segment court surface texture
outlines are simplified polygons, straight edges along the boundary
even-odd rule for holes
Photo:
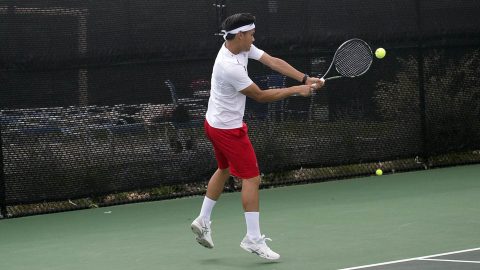
[[[261,212],[260,217],[262,233],[274,240],[268,245],[283,256],[278,262],[268,262],[242,250],[239,245],[245,233],[245,224],[239,192],[222,194],[211,217],[215,249],[206,249],[197,244],[190,230],[190,223],[199,214],[203,196],[134,204],[0,220],[0,269],[19,270],[46,269],[50,270],[143,269],[277,269],[316,269],[385,269],[389,270],[420,269],[480,269],[480,165],[470,165],[357,178],[260,190]]]

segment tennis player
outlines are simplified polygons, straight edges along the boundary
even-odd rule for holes
[[[211,213],[224,188],[226,180],[232,175],[242,179],[242,188],[241,195],[247,229],[247,233],[241,242],[240,247],[247,251],[269,260],[278,260],[281,256],[270,249],[265,241],[270,239],[261,234],[259,222],[259,191],[260,179],[259,170],[255,153],[247,133],[247,127],[243,120],[247,96],[258,102],[274,102],[295,95],[307,97],[323,86],[324,80],[307,76],[294,68],[283,60],[271,56],[253,45],[255,29],[255,17],[247,12],[230,16],[223,22],[224,42],[219,51],[214,64],[211,81],[211,91],[204,125],[206,134],[213,145],[218,168],[209,181],[206,193],[199,216],[191,223],[191,228],[196,237],[197,242],[208,248],[214,247],[211,235]],[[257,60],[277,72],[301,82],[301,85],[286,88],[262,90],[249,78],[247,66],[249,58]]]

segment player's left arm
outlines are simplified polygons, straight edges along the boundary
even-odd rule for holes
[[[282,59],[275,57],[270,56],[268,53],[264,52],[259,61],[273,70],[291,78],[301,83],[303,79],[305,74],[299,71]],[[320,79],[313,77],[308,77],[305,84],[309,85],[315,83],[319,83]]]

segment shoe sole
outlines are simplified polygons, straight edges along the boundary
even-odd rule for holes
[[[198,226],[194,223],[191,224],[191,228],[192,232],[196,235],[196,241],[201,245],[206,248],[212,249],[213,247],[214,246],[207,241],[207,240],[202,237],[202,232],[200,226]]]
[[[240,247],[243,249],[248,252],[258,256],[264,259],[272,261],[279,260],[280,258],[281,257],[275,258],[271,258],[264,256],[266,255],[260,254],[259,254],[253,251],[253,250],[246,246],[242,244],[241,242]]]

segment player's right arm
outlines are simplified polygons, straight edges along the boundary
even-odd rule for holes
[[[243,94],[253,99],[258,102],[265,103],[281,100],[293,95],[298,95],[306,97],[310,96],[314,90],[318,89],[316,85],[302,85],[294,86],[286,88],[277,88],[273,89],[261,90],[254,82],[246,88],[240,91]]]

